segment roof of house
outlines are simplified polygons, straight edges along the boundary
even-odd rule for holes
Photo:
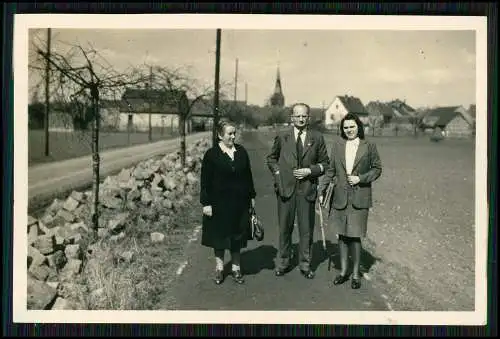
[[[389,104],[380,102],[378,101],[370,101],[366,106],[366,110],[367,110],[369,114],[376,115],[382,115],[385,117],[392,117],[394,114],[392,109]]]
[[[176,90],[171,90],[167,91],[161,90],[133,89],[127,88],[122,96],[120,111],[124,112],[141,113],[146,113],[177,114],[179,110],[179,105],[184,101],[188,101],[184,91]]]
[[[406,103],[406,102],[399,99],[396,99],[388,103],[392,108],[393,109],[395,114],[400,116],[402,117],[406,116],[408,117],[412,117],[417,114],[416,110],[412,107],[407,104]]]
[[[471,123],[468,116],[465,115],[463,110],[461,106],[447,106],[443,107],[439,107],[429,110],[423,119],[423,123],[428,126],[435,127],[433,126],[444,127],[452,120],[458,115],[462,116],[468,123]]]
[[[212,116],[213,114],[213,103],[208,100],[204,99],[199,99],[192,107],[191,114],[197,116]]]
[[[120,100],[101,99],[99,101],[100,108],[120,108],[122,104],[121,100]]]
[[[214,104],[212,99],[200,99],[193,105],[191,113],[194,116],[202,116],[211,117],[213,116]],[[239,109],[245,109],[246,105],[244,101],[224,100],[219,100],[219,112],[221,116],[223,116],[230,112],[235,106]]]
[[[476,106],[475,104],[471,104],[469,107],[468,112],[470,116],[474,119],[475,119],[476,115]]]
[[[338,96],[339,99],[342,103],[348,112],[353,113],[360,115],[368,115],[368,113],[365,108],[360,99],[356,97],[347,95],[343,95],[345,96]]]

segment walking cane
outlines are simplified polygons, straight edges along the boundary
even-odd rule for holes
[[[325,251],[328,256],[328,271],[330,271],[331,267],[331,256],[328,255],[328,253],[326,243],[324,227],[323,217],[321,204],[318,201],[317,208],[318,206],[317,211],[319,215],[322,238],[323,247]]]

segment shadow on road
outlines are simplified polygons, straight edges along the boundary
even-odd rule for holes
[[[325,262],[330,265],[332,270],[335,269],[340,270],[340,256],[338,247],[337,243],[333,243],[327,239],[326,244],[326,252],[323,246],[322,241],[318,241],[314,243],[313,248],[313,255],[312,259],[311,268],[314,272],[319,266]],[[361,272],[365,273],[369,272],[370,268],[377,262],[381,260],[380,258],[374,256],[363,248],[361,254]],[[294,248],[295,254],[298,248],[296,243]],[[349,269],[352,270],[352,263],[349,263]],[[331,262],[329,263],[327,262],[330,257]],[[294,261],[294,265],[296,264]]]
[[[242,252],[241,257],[241,264],[244,269],[246,275],[254,275],[265,269],[270,270],[275,268],[274,258],[275,259],[277,252],[276,247],[269,245],[262,245],[254,249]]]
[[[254,275],[263,270],[273,270],[275,267],[275,261],[277,253],[277,249],[273,246],[269,245],[262,245],[254,249],[242,252],[241,257],[241,264],[244,269],[246,275]],[[321,264],[326,264],[330,265],[331,270],[340,270],[340,259],[338,245],[327,240],[326,243],[326,252],[323,246],[322,241],[318,241],[313,244],[313,250],[311,268],[314,272]],[[375,257],[363,248],[361,256],[361,273],[367,273],[370,269],[380,258]],[[292,245],[292,257],[290,270],[298,266],[298,243]],[[331,261],[328,262],[329,257]]]

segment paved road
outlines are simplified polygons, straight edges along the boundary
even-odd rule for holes
[[[28,192],[29,206],[35,199],[38,201],[51,196],[58,192],[62,192],[78,188],[91,183],[92,177],[92,157],[90,155],[72,159],[29,167],[28,174]],[[176,138],[152,143],[100,152],[101,160],[100,174],[102,178],[111,175],[115,172],[149,158],[170,152],[178,148],[180,143],[179,138]],[[211,135],[209,131],[186,136],[186,141],[188,145],[190,141],[195,141],[207,136]]]
[[[269,140],[254,132],[245,134],[244,143],[250,154],[257,192],[256,209],[263,220],[266,232],[264,242],[249,241],[249,246],[242,254],[242,265],[247,283],[239,286],[230,279],[218,286],[212,281],[215,265],[212,251],[200,245],[200,232],[197,239],[188,246],[186,252],[187,265],[166,294],[164,309],[189,310],[272,310],[276,311],[291,310],[303,311],[336,310],[372,310],[384,311],[388,310],[385,301],[367,280],[362,280],[363,286],[358,290],[351,290],[349,282],[341,286],[333,286],[331,282],[337,270],[328,271],[328,261],[322,247],[320,228],[316,226],[313,269],[317,272],[314,280],[307,280],[300,273],[297,267],[292,271],[283,277],[275,277],[274,272],[274,259],[276,255],[277,227],[276,203],[270,175],[264,163],[264,157],[269,148]],[[328,251],[335,256],[337,244],[328,242]],[[326,239],[334,239],[333,234],[326,229]],[[295,230],[293,242],[297,244],[297,230]],[[226,262],[230,259],[226,253]]]

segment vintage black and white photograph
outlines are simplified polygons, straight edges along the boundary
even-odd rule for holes
[[[246,15],[16,15],[14,47],[15,122],[14,271],[14,322],[25,322],[374,324],[477,325],[486,324],[486,265],[488,226],[486,195],[486,17]]]

